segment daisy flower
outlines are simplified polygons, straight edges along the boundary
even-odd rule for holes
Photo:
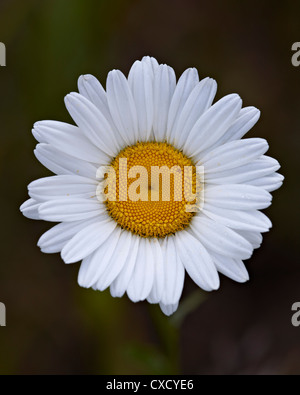
[[[165,314],[170,316],[177,308],[182,292],[186,272],[198,286],[208,292],[219,288],[219,272],[238,282],[248,281],[248,274],[243,261],[250,258],[254,249],[260,246],[263,232],[269,231],[272,222],[260,211],[271,204],[271,193],[282,185],[283,177],[276,172],[280,167],[277,161],[265,154],[268,149],[266,140],[259,138],[243,138],[260,117],[260,111],[253,107],[242,107],[242,99],[236,94],[229,94],[213,104],[217,86],[216,81],[208,77],[200,80],[196,68],[187,69],[176,82],[175,70],[149,56],[133,63],[127,79],[118,69],[108,74],[105,90],[97,79],[90,75],[82,75],[78,81],[79,93],[67,94],[65,104],[76,125],[53,121],[36,122],[32,132],[38,143],[34,152],[38,160],[56,175],[31,182],[28,187],[30,198],[20,208],[25,217],[58,223],[40,237],[38,245],[44,253],[60,253],[65,263],[81,262],[78,278],[79,286],[102,291],[109,287],[112,296],[121,297],[126,293],[133,302],[145,300],[151,303],[158,303]],[[202,201],[200,210],[187,210],[190,201],[185,195],[180,199],[175,199],[175,192],[183,192],[183,180],[175,182],[175,173],[171,174],[174,185],[168,200],[163,198],[164,189],[170,188],[158,173],[154,186],[142,171],[132,171],[137,167],[149,170],[162,168],[182,170],[192,168],[190,184],[194,199],[197,193],[197,168],[201,167],[203,171],[200,182]],[[99,190],[105,195],[109,186],[107,173],[99,175],[99,169],[113,168],[116,195],[114,199],[99,199]],[[130,187],[135,191],[136,199],[128,199]]]

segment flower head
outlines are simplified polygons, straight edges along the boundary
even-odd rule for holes
[[[158,303],[165,314],[170,315],[176,310],[181,296],[186,271],[198,286],[207,291],[219,288],[219,272],[241,283],[249,279],[243,260],[250,258],[254,249],[260,246],[262,239],[261,233],[268,231],[271,226],[270,220],[260,211],[271,204],[271,192],[281,186],[283,177],[276,172],[280,166],[276,160],[265,155],[269,144],[262,138],[243,138],[258,120],[260,113],[255,107],[242,107],[242,102],[238,94],[229,94],[213,104],[217,86],[212,78],[199,79],[196,69],[186,69],[177,82],[173,68],[158,63],[154,58],[146,57],[132,65],[128,79],[119,71],[113,70],[107,76],[106,92],[97,79],[90,75],[81,76],[78,81],[79,93],[71,93],[65,97],[66,106],[76,125],[53,121],[41,121],[34,124],[33,135],[38,141],[35,154],[39,161],[56,175],[33,181],[28,187],[30,198],[20,208],[26,217],[59,223],[43,234],[38,243],[44,253],[60,253],[65,263],[81,262],[78,279],[80,286],[103,290],[110,286],[112,296],[122,297],[125,292],[134,303],[146,299],[151,303]]]

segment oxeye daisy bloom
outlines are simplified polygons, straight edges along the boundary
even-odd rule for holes
[[[133,302],[145,300],[159,304],[166,316],[176,311],[181,296],[186,272],[198,286],[208,292],[219,288],[219,272],[238,282],[248,281],[248,274],[243,261],[251,257],[253,250],[261,245],[262,233],[269,230],[272,222],[260,211],[271,204],[271,193],[282,185],[283,177],[276,172],[280,166],[276,160],[265,155],[269,144],[262,138],[243,138],[260,117],[260,111],[253,107],[242,107],[242,99],[236,94],[229,94],[213,104],[218,84],[210,77],[200,80],[196,68],[187,69],[176,82],[175,72],[171,67],[157,62],[154,58],[146,57],[134,63],[127,78],[118,70],[111,71],[107,76],[106,91],[95,77],[88,75],[81,76],[78,81],[79,92],[66,95],[65,104],[76,125],[53,121],[41,121],[34,124],[33,133],[38,142],[34,152],[38,160],[56,175],[33,181],[28,187],[30,198],[20,208],[25,217],[59,223],[40,237],[38,244],[44,253],[60,253],[65,263],[81,262],[78,278],[79,285],[101,291],[109,287],[113,297],[121,297],[126,293]],[[172,188],[159,172],[163,168],[171,170]],[[189,178],[175,178],[188,168],[192,169]],[[193,210],[200,184],[201,205]],[[113,185],[114,198],[109,197],[108,188]],[[191,200],[186,193],[186,183],[190,185]],[[105,168],[110,168],[114,177],[109,178]],[[164,199],[164,192],[170,191],[168,198]],[[203,172],[199,175],[197,169],[201,167]]]

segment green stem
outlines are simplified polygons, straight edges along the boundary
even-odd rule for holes
[[[198,307],[202,303],[206,300],[206,295],[201,290],[197,289],[185,298],[174,315],[169,318],[164,316],[157,306],[150,305],[150,313],[163,350],[163,352],[167,360],[166,367],[167,371],[161,373],[170,374],[180,374],[180,349],[179,345],[180,333],[180,328],[186,316]]]

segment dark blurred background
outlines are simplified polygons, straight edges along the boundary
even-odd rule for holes
[[[9,0],[0,0],[0,41],[6,44],[8,65],[0,68],[0,120],[1,224],[0,301],[7,305],[7,327],[0,327],[0,374],[144,374],[167,373],[206,374],[300,374],[300,328],[291,325],[292,303],[300,301],[299,214],[300,67],[293,67],[291,45],[300,39],[300,3],[295,1],[275,2],[271,1],[121,0]],[[266,235],[262,246],[247,263],[251,280],[246,284],[238,284],[222,276],[220,290],[211,294],[203,293],[187,278],[181,308],[173,318],[164,317],[157,307],[145,303],[133,304],[126,298],[112,299],[108,291],[101,293],[79,288],[76,281],[79,264],[65,266],[58,255],[42,254],[36,245],[38,238],[51,224],[25,219],[19,211],[19,206],[27,197],[26,185],[33,180],[51,174],[34,157],[33,150],[36,143],[31,134],[31,126],[36,120],[51,119],[71,122],[62,100],[66,94],[77,89],[77,78],[84,73],[95,74],[104,85],[108,71],[116,67],[127,73],[132,63],[146,54],[174,67],[178,77],[187,67],[196,66],[201,77],[210,76],[218,81],[218,98],[230,93],[239,93],[246,105],[254,105],[262,111],[261,119],[248,136],[267,138],[270,145],[268,154],[278,159],[282,166],[281,172],[286,178],[284,186],[274,193],[273,205],[266,211],[273,223],[273,229]]]

